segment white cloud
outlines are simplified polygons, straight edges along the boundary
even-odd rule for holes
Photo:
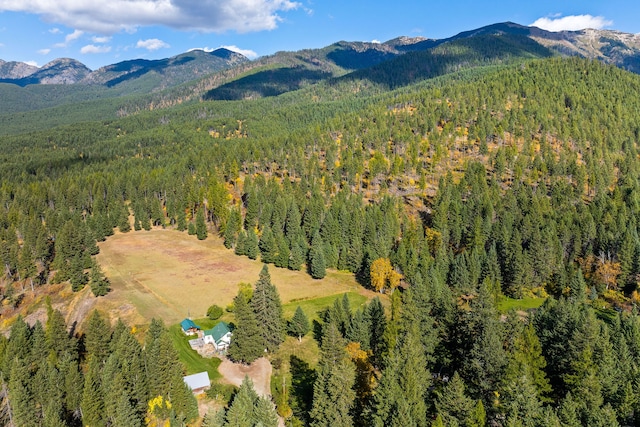
[[[67,44],[71,42],[72,41],[76,40],[81,37],[84,33],[83,31],[75,29],[74,32],[65,36],[65,43]]]
[[[586,14],[587,15],[573,15],[561,17],[558,15],[554,15],[551,17],[546,17],[540,18],[531,24],[531,25],[545,30],[554,32],[563,31],[572,31],[581,30],[586,28],[599,29],[613,25],[613,21],[607,19],[602,16],[594,16]]]
[[[37,51],[38,53],[42,55],[46,55],[50,53],[51,51],[51,49],[45,48],[43,49],[41,49]]]
[[[80,38],[84,33],[83,31],[75,29],[73,33],[67,34],[65,37],[65,41],[61,43],[58,43],[54,44],[55,49],[56,48],[63,48],[68,46],[71,42],[76,40]]]
[[[376,39],[374,39],[370,42],[376,44],[381,44],[381,41]]]
[[[38,65],[36,61],[24,61],[25,64],[33,66],[38,67]]]
[[[51,28],[49,31],[49,33],[54,34],[59,34],[63,32],[58,28]]]
[[[154,39],[140,40],[137,42],[136,47],[139,48],[143,48],[148,50],[151,51],[157,50],[163,48],[168,48],[171,46],[170,45],[163,41],[155,38]]]
[[[111,40],[111,37],[106,36],[104,37],[93,36],[92,39],[93,42],[102,44],[107,43]]]
[[[109,46],[97,46],[92,44],[84,46],[79,51],[83,54],[94,54],[107,53],[111,51],[111,47]]]
[[[223,32],[231,30],[239,33],[274,29],[282,19],[279,14],[301,7],[301,3],[291,0],[115,0],[98,2],[87,0],[0,0],[0,11],[11,11],[32,13],[42,15],[46,21],[58,23],[85,31],[101,34],[112,34],[122,30],[132,31],[141,26],[160,25],[181,30],[197,30],[205,32]]]

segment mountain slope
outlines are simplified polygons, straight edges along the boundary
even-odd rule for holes
[[[142,59],[126,61],[100,68],[84,78],[81,83],[103,85],[107,87],[113,87],[117,85],[129,85],[131,88],[130,92],[134,92],[145,86],[151,86],[151,90],[160,90],[168,87],[172,87],[208,74],[241,64],[247,61],[247,58],[240,54],[224,49],[219,49],[212,52],[207,52],[200,50],[194,50],[170,58],[158,60],[146,60]],[[140,84],[140,79],[146,83]]]
[[[508,34],[524,36],[534,40],[559,54],[566,56],[578,56],[591,59],[596,59],[608,64],[612,64],[636,73],[640,73],[640,35],[608,30],[587,29],[576,31],[567,31],[551,32],[535,27],[524,26],[511,22],[504,22],[490,25],[460,33],[448,39],[440,40],[426,40],[404,46],[405,50],[421,50],[430,48],[448,41],[493,34]]]
[[[22,63],[14,63],[0,62],[0,99],[12,101],[0,103],[0,115],[38,110],[82,102],[145,95],[163,91],[202,77],[247,62],[247,57],[225,49],[219,49],[212,52],[196,50],[169,58],[155,61],[143,60],[126,61],[101,68],[92,72],[85,66],[77,61],[69,59],[55,60],[39,69]],[[117,107],[112,110],[112,117],[116,116]],[[98,119],[106,118],[101,115]],[[129,101],[123,100],[121,104]]]
[[[14,66],[9,72],[3,73],[0,82],[17,84],[19,86],[24,86],[34,84],[73,84],[80,81],[90,74],[91,70],[79,61],[69,58],[60,58],[46,64],[42,68],[31,67],[27,68],[19,65]],[[12,70],[24,70],[21,77],[13,78],[3,76],[20,75]]]
[[[6,62],[0,59],[0,79],[4,80],[5,79],[11,80],[20,79],[27,76],[32,74],[38,70],[38,67],[33,66],[25,63],[12,61],[10,62]]]

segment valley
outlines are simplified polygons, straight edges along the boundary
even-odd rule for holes
[[[605,30],[551,32],[508,22],[467,31],[445,39],[397,38],[384,43],[338,42],[324,48],[279,53],[250,61],[229,51],[195,52],[158,61],[127,61],[87,74],[77,82],[36,81],[35,69],[1,63],[9,81],[0,86],[0,229],[1,291],[0,384],[0,424],[61,426],[171,424],[187,426],[277,426],[278,418],[288,426],[471,425],[475,426],[636,425],[640,411],[640,320],[635,307],[640,301],[640,125],[640,76],[636,74],[637,36]],[[259,397],[248,382],[237,387],[219,381],[218,359],[202,359],[191,348],[178,322],[191,317],[207,330],[228,321],[234,333],[225,357],[245,366],[264,356],[272,366],[270,398]],[[182,376],[203,371],[210,374],[210,391],[195,398]]]

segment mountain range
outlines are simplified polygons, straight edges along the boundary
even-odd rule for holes
[[[40,68],[22,62],[7,62],[0,60],[0,82],[24,86],[35,84],[71,84],[100,85],[111,87],[138,79],[148,78],[153,74],[158,87],[169,87],[177,85],[189,80],[246,62],[248,59],[242,55],[223,48],[209,52],[201,50],[194,50],[169,58],[157,60],[134,59],[102,67],[94,71],[75,59],[67,58],[60,58],[52,61]]]
[[[311,49],[294,52],[281,52],[252,61],[238,53],[222,48],[209,52],[194,50],[169,58],[157,60],[136,59],[105,66],[93,71],[79,61],[69,58],[56,59],[39,68],[22,62],[6,62],[0,59],[0,82],[24,86],[36,84],[78,84],[111,87],[140,79],[149,79],[152,75],[157,90],[178,85],[191,80],[237,66],[241,72],[278,63],[291,67],[302,67],[318,71],[316,77],[336,76],[351,71],[373,66],[409,52],[424,51],[459,40],[489,35],[511,35],[526,36],[560,55],[577,56],[600,60],[636,73],[640,73],[640,35],[608,30],[589,30],[553,32],[507,22],[491,25],[458,34],[450,38],[436,39],[400,37],[381,43],[340,41],[322,49]]]
[[[18,62],[0,62],[0,126],[7,132],[59,125],[77,120],[106,120],[140,111],[167,107],[191,101],[252,99],[279,95],[323,82],[339,97],[346,91],[360,91],[364,87],[387,90],[457,71],[489,65],[507,64],[516,61],[554,56],[577,56],[601,61],[640,74],[640,36],[611,30],[592,30],[551,32],[506,21],[467,31],[445,39],[398,37],[383,43],[340,41],[320,49],[308,49],[292,52],[280,52],[251,61],[242,55],[223,48],[210,52],[194,50],[169,58],[157,60],[134,59],[91,70],[79,61],[67,58],[57,59],[40,68]],[[46,109],[59,108],[55,113]],[[352,86],[340,86],[341,81]]]

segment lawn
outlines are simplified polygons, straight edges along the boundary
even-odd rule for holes
[[[319,298],[300,300],[294,300],[283,305],[283,312],[285,319],[291,319],[293,316],[298,306],[300,306],[310,320],[319,320],[318,313],[324,309],[333,305],[336,298],[342,299],[344,294],[340,294],[338,295],[331,295]],[[368,297],[355,292],[347,292],[352,312],[354,312],[368,301]]]
[[[179,354],[179,357],[187,369],[187,375],[195,374],[200,372],[207,371],[211,380],[214,381],[222,377],[218,371],[221,360],[217,358],[203,358],[194,350],[190,346],[188,342],[190,338],[195,338],[195,336],[187,337],[182,331],[179,324],[176,324],[169,327],[169,331],[174,345]]]
[[[205,316],[207,308],[214,303],[224,308],[230,304],[237,293],[239,283],[255,283],[263,266],[262,262],[238,256],[223,246],[221,239],[211,235],[206,240],[200,241],[194,236],[172,230],[155,229],[151,231],[141,231],[117,234],[99,244],[100,252],[97,258],[105,274],[110,279],[112,291],[102,300],[103,309],[110,312],[112,317],[123,318],[131,324],[147,324],[153,317],[163,319],[167,325],[177,323],[186,317],[200,318]],[[286,313],[291,317],[298,303],[313,317],[315,309],[326,304],[316,300],[349,292],[353,297],[353,307],[366,298],[372,298],[375,294],[362,288],[355,280],[353,273],[330,271],[323,280],[314,280],[306,272],[283,269],[270,265],[269,270],[273,283],[278,289]],[[290,302],[298,302],[291,307]]]
[[[502,313],[506,313],[512,310],[521,311],[525,311],[538,308],[543,304],[546,299],[544,298],[538,298],[534,297],[530,298],[517,299],[506,297],[501,297],[497,305],[497,309]]]

